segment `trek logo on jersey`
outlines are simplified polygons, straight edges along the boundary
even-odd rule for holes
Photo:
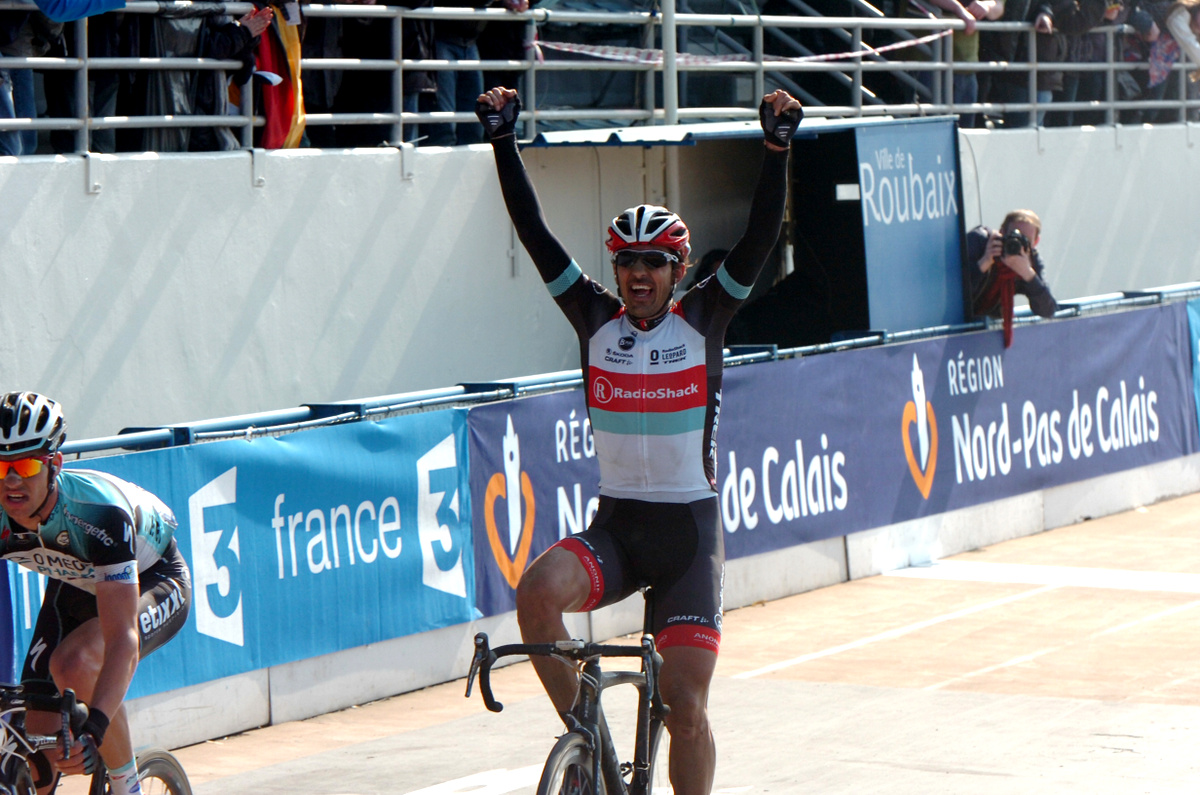
[[[499,570],[510,587],[515,588],[528,562],[533,539],[536,504],[532,484],[528,474],[521,470],[519,440],[510,414],[507,419],[507,429],[502,441],[505,471],[494,473],[488,482],[484,500],[484,513],[489,545]],[[497,499],[504,500],[507,517],[507,531],[503,538],[496,519],[495,506]],[[525,509],[522,519],[522,504]]]
[[[682,343],[673,347],[661,350],[655,349],[650,352],[649,360],[651,366],[668,364],[672,364],[686,360],[687,356],[687,345]]]
[[[926,399],[924,376],[914,353],[911,377],[912,399],[904,405],[901,431],[905,455],[913,481],[924,498],[929,498],[936,469],[938,446],[938,433],[933,404]],[[914,454],[912,434],[915,425],[917,450]]]

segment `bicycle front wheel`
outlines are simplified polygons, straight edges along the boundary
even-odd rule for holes
[[[577,732],[571,732],[560,737],[549,755],[537,788],[537,795],[605,795],[604,783],[595,781],[593,774],[593,756],[584,737]]]
[[[669,778],[669,764],[667,734],[663,722],[659,720],[653,720],[650,724],[650,741],[649,750],[650,765],[646,795],[673,795],[673,790]]]
[[[152,749],[140,753],[138,760],[138,769],[141,788],[143,795],[192,795],[192,791],[185,772],[177,759],[166,750]]]

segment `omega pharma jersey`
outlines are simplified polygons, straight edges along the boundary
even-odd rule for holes
[[[46,522],[40,525],[37,532],[27,531],[0,511],[0,556],[43,575],[63,581],[94,594],[97,582],[108,581],[138,583],[138,571],[144,571],[160,559],[172,540],[177,523],[172,510],[154,495],[138,486],[106,473],[89,470],[66,470],[57,475],[58,500]]]

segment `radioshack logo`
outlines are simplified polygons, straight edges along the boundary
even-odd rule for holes
[[[520,467],[519,439],[509,414],[506,433],[502,441],[505,471],[494,473],[487,485],[484,502],[484,513],[489,543],[496,563],[507,583],[515,589],[528,561],[533,538],[536,505],[530,477]],[[502,540],[495,514],[495,503],[498,498],[504,498],[507,509],[507,538]],[[522,504],[525,509],[522,521]]]
[[[932,486],[937,463],[938,437],[936,418],[932,403],[926,400],[924,380],[917,358],[914,353],[911,378],[913,399],[905,404],[902,417],[902,436],[904,449],[909,468],[915,484],[924,498],[928,499]],[[913,452],[912,425],[916,425],[917,455]]]
[[[607,378],[600,376],[595,379],[593,383],[593,395],[596,404],[605,404],[611,401],[614,395],[614,389],[611,383]]]

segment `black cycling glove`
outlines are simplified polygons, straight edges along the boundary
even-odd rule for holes
[[[513,96],[500,111],[494,110],[489,104],[482,102],[476,102],[476,113],[490,141],[515,133],[515,127],[521,108],[520,96]]]
[[[79,731],[78,740],[82,746],[85,774],[94,773],[100,762],[99,747],[102,745],[110,720],[102,711],[93,708],[89,712],[88,717]]]
[[[769,143],[783,147],[788,147],[803,117],[803,107],[791,110],[785,110],[777,116],[771,103],[765,100],[760,104],[759,113],[765,139]]]

